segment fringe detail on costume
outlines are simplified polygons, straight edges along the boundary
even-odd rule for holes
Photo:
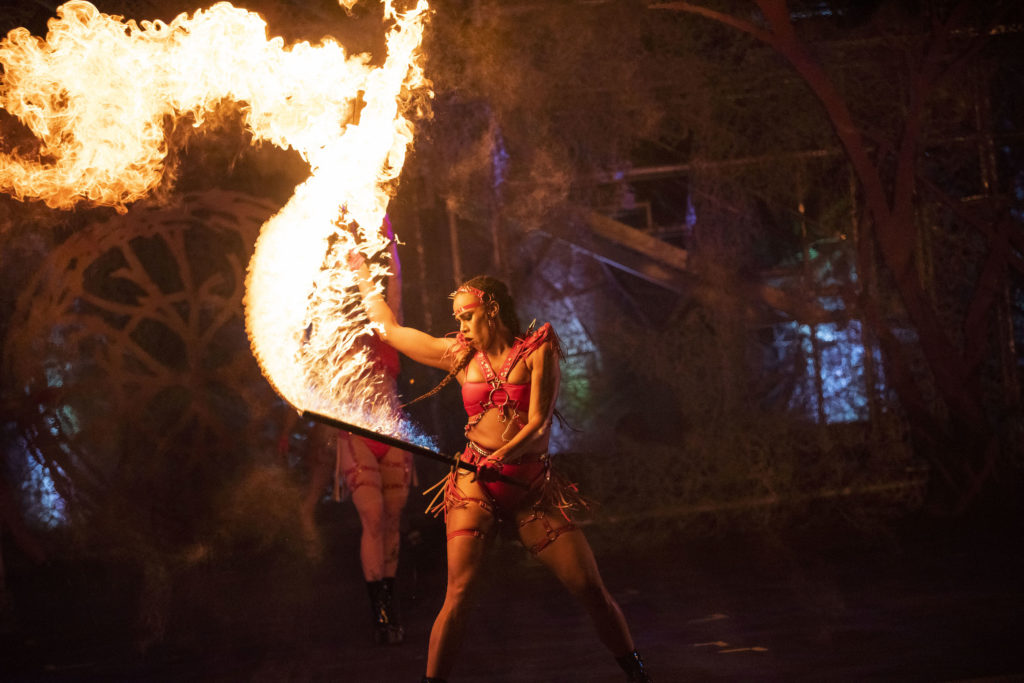
[[[423,491],[422,495],[426,496],[433,492],[435,493],[425,508],[425,513],[435,517],[445,511],[445,522],[447,517],[448,483],[454,479],[453,473],[448,473],[434,484]]]
[[[534,485],[533,502],[529,503],[529,507],[545,509],[553,508],[558,510],[566,520],[570,520],[570,512],[589,512],[593,503],[580,493],[578,485],[553,467],[549,466],[544,477],[539,479],[539,483]],[[467,500],[460,492],[456,484],[458,469],[457,465],[428,489],[424,490],[422,495],[433,495],[425,510],[426,514],[436,517],[443,513],[446,522],[448,510]]]
[[[552,466],[548,470],[547,476],[541,487],[540,496],[534,506],[543,509],[552,507],[558,510],[566,520],[570,520],[569,512],[585,512],[591,510],[591,502],[580,493],[578,485]]]
[[[462,452],[455,454],[455,461],[449,472],[437,482],[423,491],[424,497],[430,493],[435,492],[424,512],[436,518],[441,512],[445,513],[445,522],[447,522],[447,511],[449,503],[449,499],[454,497],[456,490],[455,483],[461,460]]]
[[[533,321],[525,334],[521,337],[516,338],[515,343],[518,347],[515,351],[519,358],[527,356],[544,343],[550,342],[558,359],[561,360],[565,358],[564,346],[550,323],[545,323],[535,330],[536,321]]]

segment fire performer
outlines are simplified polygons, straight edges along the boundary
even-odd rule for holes
[[[439,506],[446,516],[448,574],[445,599],[431,630],[424,683],[443,683],[452,670],[463,637],[472,594],[481,582],[487,550],[502,528],[514,532],[525,547],[548,567],[587,611],[601,640],[633,682],[650,682],[620,608],[603,583],[593,553],[581,529],[573,523],[570,513],[584,504],[573,485],[552,470],[548,446],[560,379],[561,346],[550,323],[523,335],[507,285],[486,275],[471,279],[452,293],[453,313],[459,328],[455,337],[438,338],[401,324],[369,281],[369,269],[355,253],[350,257],[369,318],[380,327],[382,339],[414,361],[449,372],[442,382],[420,399],[434,394],[454,378],[461,384],[464,404],[469,417],[465,430],[467,445],[460,457],[478,467],[476,474],[454,468],[443,484],[443,500]],[[496,480],[499,473],[528,484],[521,488]]]
[[[411,452],[319,423],[314,423],[310,432],[308,459],[310,470],[309,486],[300,506],[300,518],[304,533],[315,554],[319,544],[314,512],[327,484],[333,480],[333,497],[337,502],[350,495],[361,522],[360,562],[370,601],[373,618],[373,639],[376,644],[400,644],[405,638],[399,615],[396,578],[399,563],[401,518],[415,474]],[[385,216],[383,228],[391,241],[390,266],[391,272],[387,284],[387,307],[394,320],[401,320],[401,271],[391,223]],[[400,369],[399,357],[395,349],[376,338],[370,338],[374,357],[384,382],[384,390],[393,395],[397,394],[396,382]],[[287,436],[289,429],[282,433],[278,448],[287,450]]]

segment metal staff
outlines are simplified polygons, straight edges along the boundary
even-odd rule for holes
[[[304,409],[301,414],[302,419],[308,419],[386,444],[422,456],[478,474],[478,467],[452,456],[448,456],[431,449],[345,422],[329,416],[312,412]],[[499,481],[527,489],[529,485],[519,480],[497,473],[497,477]]]

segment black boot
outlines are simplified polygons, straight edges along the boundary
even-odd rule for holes
[[[374,628],[373,639],[376,644],[400,644],[404,639],[404,630],[398,622],[395,608],[394,587],[394,578],[386,578],[382,580],[366,582],[371,605],[374,622]]]
[[[431,677],[423,676],[420,683],[448,683],[445,679],[435,677]]]
[[[645,670],[642,660],[638,652],[635,650],[631,653],[615,659],[620,666],[627,674],[627,679],[628,683],[652,683],[652,679],[648,675]]]
[[[388,616],[384,605],[382,596],[383,590],[383,582],[379,580],[366,582],[374,622],[373,635],[374,644],[381,644],[387,642],[387,634]]]
[[[399,644],[403,642],[404,638],[404,629],[401,625],[398,605],[398,601],[394,577],[386,577],[382,579],[382,601],[384,605],[384,611],[387,616],[387,635],[386,642],[389,644]]]

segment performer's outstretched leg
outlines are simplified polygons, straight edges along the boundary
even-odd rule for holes
[[[601,641],[627,673],[630,683],[648,683],[650,679],[644,670],[625,619],[619,606],[604,584],[591,548],[582,531],[566,519],[556,510],[542,511],[533,510],[519,514],[520,539],[527,548],[537,549],[536,557],[549,568],[587,612]]]
[[[493,536],[494,519],[488,512],[471,503],[466,507],[449,510],[446,526],[449,538],[447,542],[448,573],[445,599],[431,630],[426,671],[426,677],[443,679],[450,675],[458,651],[462,643],[472,596],[480,581],[482,563]]]

